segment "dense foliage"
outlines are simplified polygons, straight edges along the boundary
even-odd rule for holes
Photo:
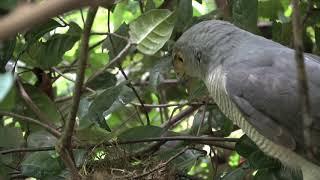
[[[171,50],[174,43],[187,28],[203,20],[216,19],[228,20],[242,28],[290,47],[292,47],[292,27],[291,20],[292,8],[289,0],[226,0],[228,7],[220,10],[218,1],[210,0],[119,0],[111,7],[106,8],[100,7],[95,17],[90,35],[88,61],[85,70],[85,81],[78,110],[73,136],[72,155],[82,177],[100,179],[116,178],[157,179],[220,179],[227,180],[248,178],[259,179],[301,179],[300,173],[281,167],[280,163],[266,156],[222,114],[207,93],[204,84],[196,80],[180,82],[173,71],[171,63]],[[31,28],[0,44],[0,179],[31,177],[38,179],[66,179],[70,174],[55,148],[68,120],[73,103],[72,98],[79,58],[81,58],[80,43],[88,10],[87,8],[63,14]],[[315,0],[300,2],[303,19],[304,45],[306,52],[320,54],[320,2]],[[18,4],[18,0],[0,1],[0,13],[4,16],[12,11]]]

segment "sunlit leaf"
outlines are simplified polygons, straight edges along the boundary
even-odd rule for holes
[[[58,27],[62,27],[62,25],[53,19],[50,19],[49,21],[45,23],[38,26],[36,26],[29,31],[25,34],[25,38],[29,45],[32,44],[42,37],[42,36]]]
[[[8,73],[4,74],[0,74],[0,102],[3,101],[6,96],[9,92],[13,84],[14,80],[13,75],[11,73]]]
[[[74,46],[75,43],[80,39],[81,31],[80,27],[76,24],[74,23],[70,23],[70,26],[68,32],[64,34],[57,34],[53,35],[47,42],[37,41],[38,42],[32,44],[22,56],[22,60],[31,65],[37,67],[44,69],[46,69],[59,64],[63,59],[63,55]]]
[[[174,26],[175,14],[167,10],[159,9],[155,9],[149,11],[142,15],[134,21],[129,25],[130,31],[129,31],[131,42],[138,44],[137,49],[143,53],[151,55],[157,52],[166,42],[170,37]]]

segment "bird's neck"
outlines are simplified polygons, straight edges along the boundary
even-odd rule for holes
[[[227,29],[227,30],[220,29],[222,30],[212,32],[210,41],[207,42],[204,48],[206,53],[207,52],[208,52],[205,58],[205,62],[203,64],[205,67],[202,68],[207,69],[207,74],[214,70],[217,67],[222,64],[226,61],[232,60],[235,53],[238,47],[240,47],[242,42],[243,42],[251,35],[244,31],[239,31],[239,29],[231,30]]]

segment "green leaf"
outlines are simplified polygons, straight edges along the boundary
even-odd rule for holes
[[[23,142],[23,138],[21,130],[17,128],[11,127],[0,127],[0,147],[10,148],[15,147],[20,147]]]
[[[141,126],[137,127],[131,128],[125,131],[118,136],[119,140],[136,140],[150,138],[158,137],[162,135],[163,130],[161,127],[153,126]]]
[[[5,67],[7,63],[12,57],[15,48],[16,42],[16,38],[13,38],[15,39],[5,41],[1,43],[0,41],[0,73],[4,73],[5,71]]]
[[[145,7],[145,11],[147,12],[151,10],[156,8],[156,6],[153,0],[145,0],[147,1]]]
[[[56,105],[48,96],[38,89],[30,85],[25,84],[24,87],[26,91],[34,103],[35,103],[42,113],[47,115],[50,120],[51,120],[58,125],[59,125],[61,121],[61,117],[57,107]],[[28,108],[23,112],[26,114],[26,115],[37,118],[32,111]],[[23,102],[22,98],[21,101]],[[22,112],[17,112],[20,113]]]
[[[49,21],[45,23],[38,26],[36,26],[25,34],[25,38],[28,43],[26,44],[30,45],[37,41],[39,39],[44,35],[49,32],[57,28],[58,27],[62,27],[62,25],[53,19],[50,19]]]
[[[316,26],[314,28],[315,34],[315,38],[316,46],[319,53],[320,50],[320,27]]]
[[[251,154],[257,151],[260,151],[254,142],[245,135],[243,135],[236,144],[235,147],[235,148],[237,152],[237,153],[246,158],[248,158],[250,155]]]
[[[223,137],[229,136],[233,129],[233,122],[222,113],[218,106],[214,105],[212,106],[208,106],[209,114],[209,119],[211,122],[214,128],[218,130],[217,133],[221,134],[222,138]]]
[[[228,173],[220,179],[223,180],[238,180],[245,179],[243,178],[247,175],[246,168],[244,167],[240,167]]]
[[[14,8],[15,7],[16,7],[18,0],[1,0],[0,3],[0,9],[4,9],[9,10]]]
[[[5,166],[0,163],[0,179],[5,180],[6,179],[10,179],[9,172],[10,172],[10,168],[9,168]]]
[[[175,30],[180,33],[184,31],[185,27],[191,22],[193,14],[192,0],[181,0],[178,2],[177,11],[177,19],[175,23]]]
[[[117,79],[114,74],[111,73],[107,71],[106,71],[101,74],[93,79],[92,79],[86,83],[87,87],[88,87],[95,90],[104,89],[110,88],[111,87],[115,85],[117,81]]]
[[[97,122],[100,126],[101,127],[107,129],[111,130],[110,129],[107,124],[103,115],[103,112],[109,109],[113,103],[117,100],[117,98],[119,95],[124,84],[125,83],[123,83],[113,87],[109,88],[100,93],[99,94],[93,101],[90,106],[89,109],[87,118],[88,118],[93,122]]]
[[[172,65],[171,58],[172,57],[163,57],[163,59],[160,59],[158,63],[156,63],[152,69],[151,69],[149,78],[150,86],[155,90],[157,90],[161,82],[164,78],[163,79],[163,74],[164,74],[170,71]]]
[[[103,43],[102,45],[102,49],[107,49],[108,51],[109,56],[110,60],[117,56],[123,49],[126,45],[128,43],[125,39],[110,35]],[[120,35],[124,37],[128,37],[129,35],[128,30],[129,32],[129,26],[125,23],[121,25],[118,30],[114,33]]]
[[[232,16],[234,24],[245,30],[255,33],[258,31],[257,28],[257,22],[258,18],[257,14],[258,0],[233,0],[232,7]]]
[[[155,9],[149,11],[142,15],[134,21],[129,25],[130,31],[129,31],[131,42],[138,44],[137,49],[143,53],[151,55],[157,52],[166,42],[170,37],[174,26],[175,14],[168,10],[160,9]]]
[[[74,46],[74,45],[80,38],[81,33],[81,29],[78,25],[74,23],[70,23],[70,26],[68,32],[64,34],[57,34],[53,35],[47,42],[38,41],[30,46],[22,56],[21,59],[27,63],[35,67],[38,67],[42,69],[47,69],[53,66],[55,66],[59,64],[63,59],[63,55]]]
[[[13,86],[9,92],[6,96],[0,103],[0,109],[6,111],[10,111],[15,107],[16,99],[16,88]]]
[[[6,73],[4,74],[0,74],[0,102],[2,102],[5,98],[9,92],[14,82],[14,79],[12,74],[10,73]]]
[[[23,175],[37,178],[42,179],[60,174],[61,172],[64,168],[62,164],[58,158],[55,158],[51,156],[50,152],[36,152],[31,154],[22,162],[21,167],[21,174]]]
[[[281,164],[276,160],[266,155],[261,151],[257,151],[252,153],[251,153],[249,157],[248,158],[249,162],[251,167],[255,169],[272,168],[280,168]]]
[[[127,87],[128,86],[123,86],[118,97],[117,98],[114,102],[109,109],[104,112],[103,115],[106,116],[117,110],[122,107],[123,107],[130,102],[136,97],[131,88]]]
[[[46,131],[42,130],[39,131],[31,133],[28,137],[28,146],[31,147],[44,147],[55,146],[56,142],[57,142],[57,138],[55,137],[51,134]]]
[[[272,30],[272,40],[282,44],[286,46],[289,46],[292,42],[293,37],[292,36],[292,27],[291,23],[283,23],[275,22],[277,23],[273,23]]]
[[[284,10],[280,1],[278,0],[263,0],[258,2],[258,11],[259,17],[270,18],[268,19],[272,20],[272,21],[277,19],[279,13],[283,13]]]

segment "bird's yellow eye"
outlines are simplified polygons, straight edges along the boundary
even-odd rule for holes
[[[174,69],[178,76],[183,76],[185,72],[185,67],[183,58],[178,54],[175,54],[174,58],[173,59],[173,63]]]

